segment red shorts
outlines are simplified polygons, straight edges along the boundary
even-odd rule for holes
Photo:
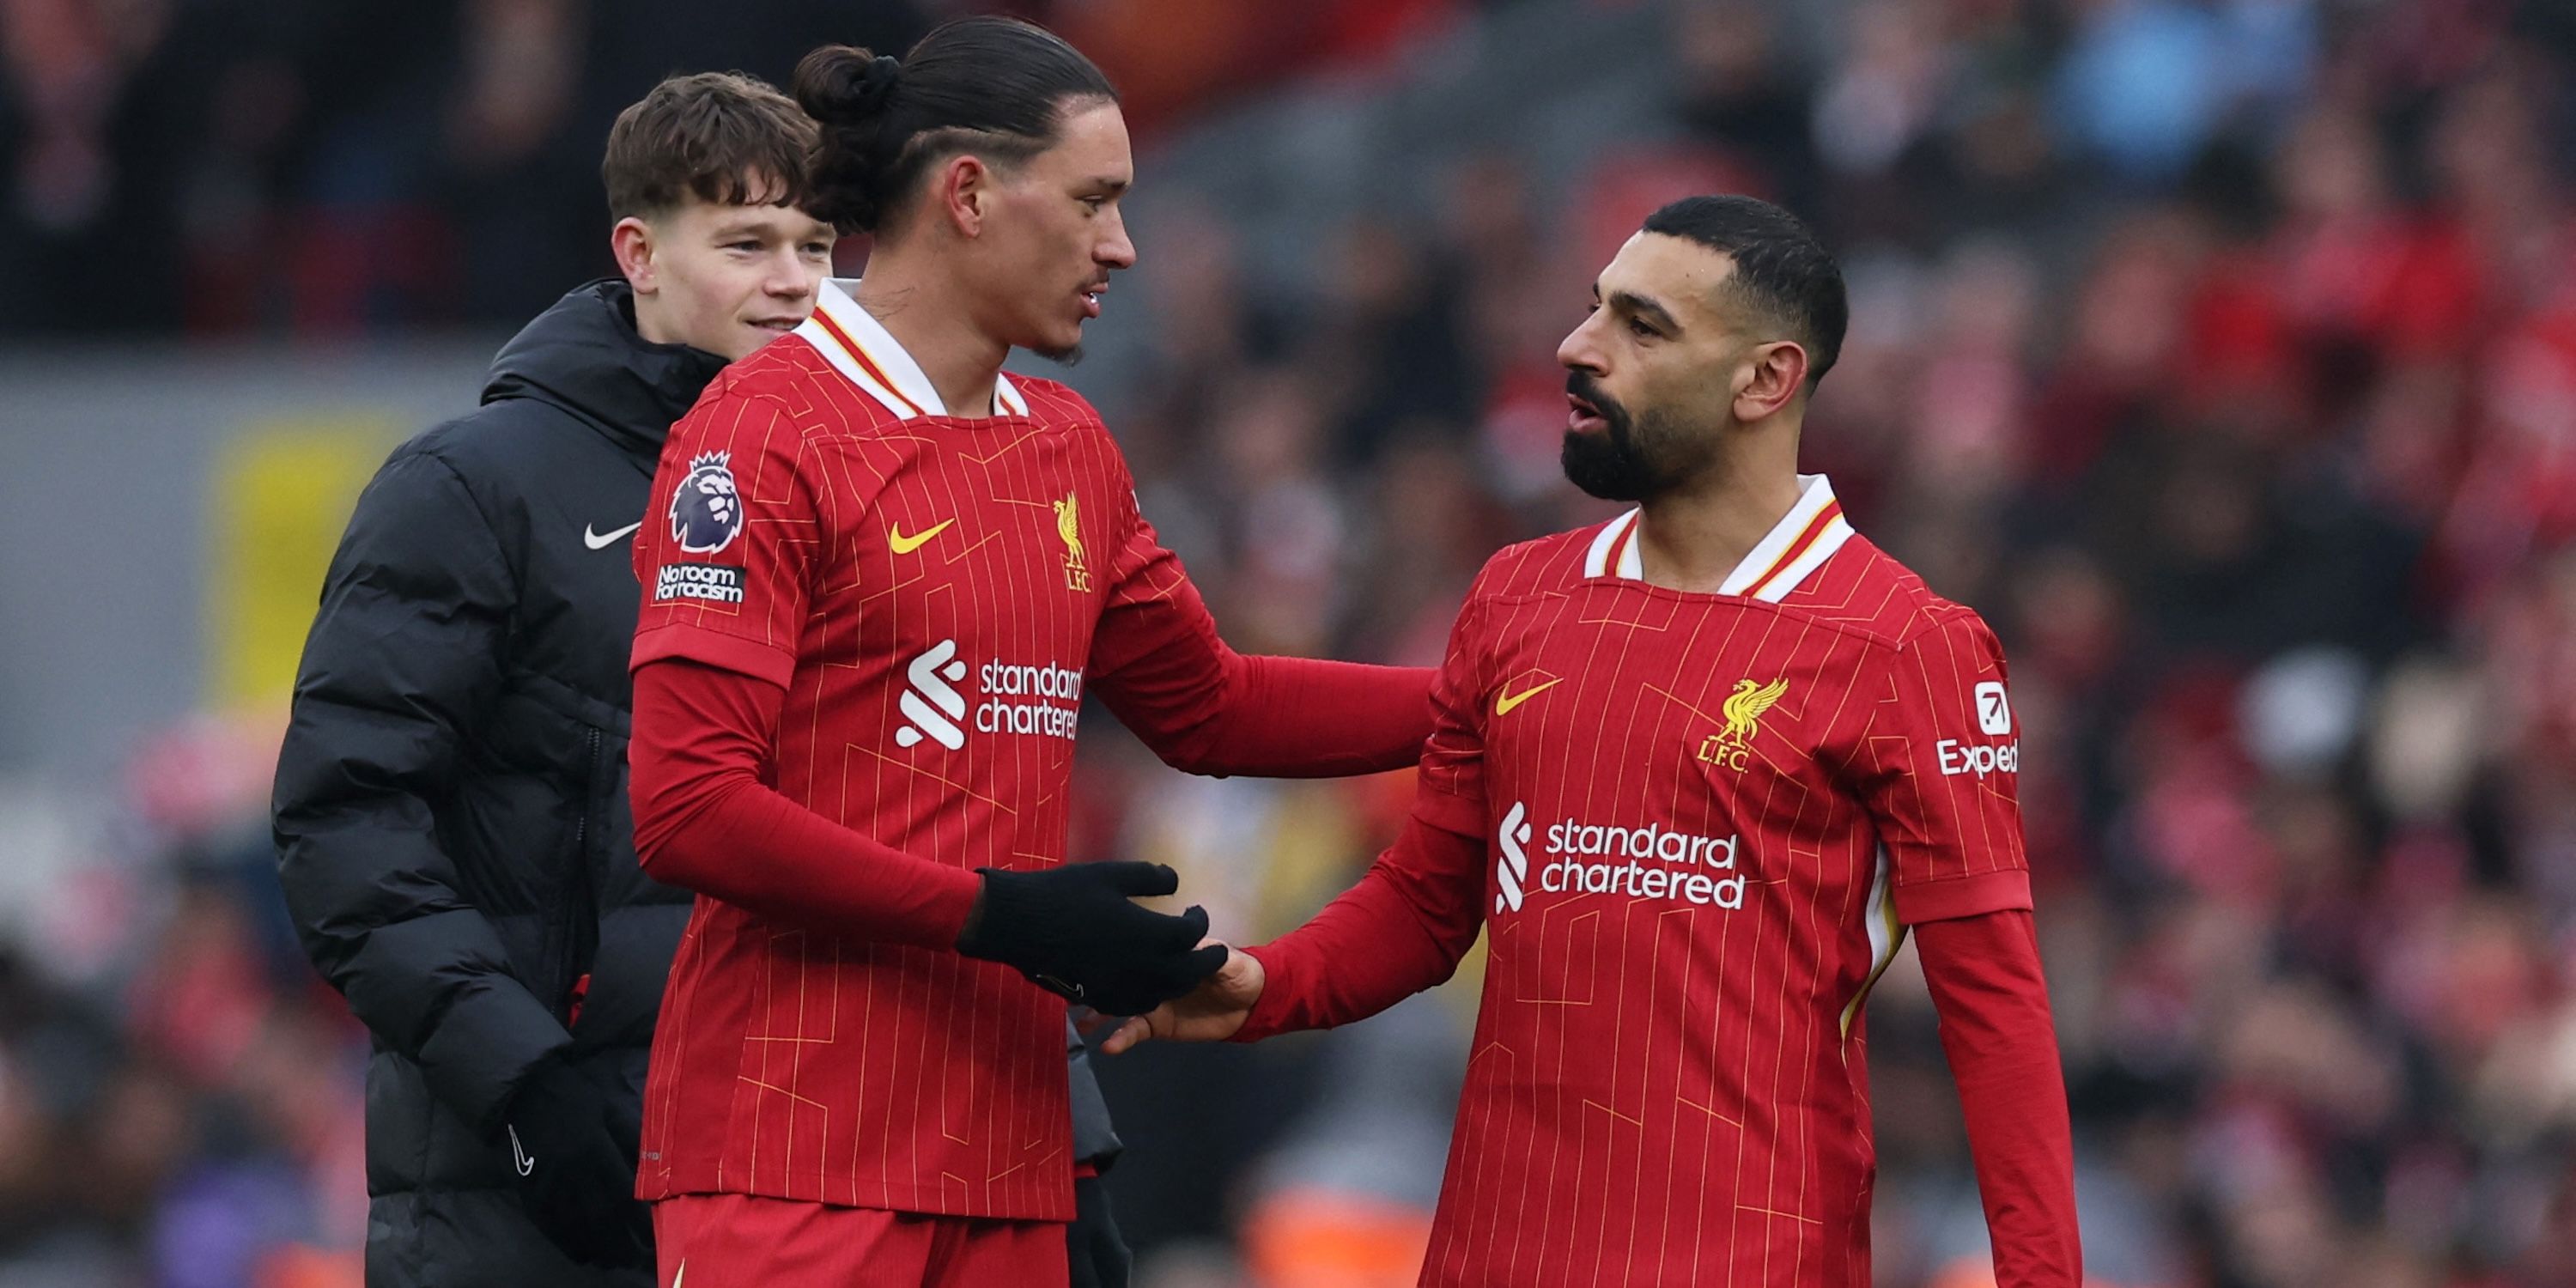
[[[660,1288],[1047,1288],[1069,1282],[1066,1226],[1062,1223],[925,1215],[724,1193],[676,1196],[652,1204]]]

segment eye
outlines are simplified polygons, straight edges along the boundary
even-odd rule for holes
[[[724,249],[747,252],[757,252],[760,248],[760,244],[757,240],[749,239],[741,239],[725,244]]]
[[[1640,320],[1632,318],[1627,325],[1632,334],[1642,339],[1654,339],[1660,337],[1660,333],[1650,326]]]
[[[1103,196],[1089,196],[1081,199],[1082,204],[1088,209],[1095,213],[1104,208],[1108,199]]]
[[[813,256],[829,256],[832,251],[832,247],[829,243],[817,242],[807,242],[802,248],[803,253]]]

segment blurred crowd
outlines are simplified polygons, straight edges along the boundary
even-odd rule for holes
[[[1422,215],[1364,211],[1329,234],[1297,293],[1251,287],[1240,212],[1180,190],[1138,198],[1144,289],[1112,296],[1151,336],[1106,390],[1145,505],[1240,648],[1430,663],[1480,562],[1501,543],[1606,516],[1557,474],[1563,406],[1553,344],[1580,314],[1590,276],[1646,209],[1685,190],[1747,190],[1791,203],[1841,252],[1855,307],[1848,347],[1812,409],[1805,468],[1829,473],[1858,528],[1997,626],[2026,728],[2021,788],[2076,1128],[2091,1270],[2119,1288],[2541,1288],[2576,1283],[2576,201],[2576,5],[2532,0],[1675,0],[1635,65],[1665,98],[1574,182],[1542,182],[1508,149],[1458,158]],[[618,23],[574,3],[464,4],[469,41],[406,46],[384,12],[338,88],[163,36],[246,5],[16,0],[5,6],[12,147],[0,328],[305,332],[530,312],[598,260],[594,159],[613,97],[579,108]],[[71,868],[0,956],[0,1282],[348,1285],[361,1221],[354,1082],[363,1042],[286,937],[254,817],[265,766],[259,723],[178,731],[141,756],[115,822],[68,850],[118,857]],[[1158,1286],[1408,1284],[1437,1177],[1474,997],[1472,977],[1345,1032],[1258,1049],[1148,1049],[1103,1071],[1132,1150],[1111,1178]],[[1343,886],[1391,832],[1410,785],[1182,780],[1098,719],[1085,723],[1078,851],[1173,860],[1229,937],[1278,934]],[[1984,1233],[1927,1001],[1898,972],[1872,1002],[1882,1285],[1974,1285]],[[218,62],[216,107],[158,205],[45,131],[99,77],[179,78]],[[455,204],[388,202],[274,255],[278,194],[326,202],[408,182]],[[430,93],[337,141],[311,104],[429,84],[496,87],[468,109]],[[75,11],[132,18],[89,65],[46,64],[50,24]],[[1479,19],[1470,6],[1415,5],[1374,39],[1434,43]],[[543,237],[519,222],[555,188],[588,194]],[[146,262],[185,289],[120,286]],[[783,75],[774,52],[713,59]],[[1155,4],[1098,6],[1143,25]]]
[[[1213,100],[1315,66],[1374,60],[1471,6],[1464,0],[1312,0],[1292,7],[1230,0],[347,0],[8,0],[0,23],[0,335],[181,333],[201,338],[286,334],[319,340],[418,325],[513,325],[551,302],[565,272],[605,272],[599,148],[616,113],[673,70],[741,69],[782,85],[803,51],[833,41],[899,53],[940,17],[999,10],[1049,22],[1085,48],[1125,87],[1132,121],[1147,130]]]

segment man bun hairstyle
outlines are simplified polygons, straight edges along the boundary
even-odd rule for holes
[[[739,72],[710,72],[668,77],[619,114],[610,131],[601,172],[612,219],[660,216],[693,198],[719,205],[798,205],[805,193],[810,157],[817,139],[817,126],[797,105],[765,81]]]
[[[1848,324],[1848,303],[1839,265],[1804,223],[1783,207],[1744,195],[1715,195],[1684,198],[1659,208],[1644,221],[1642,231],[1684,238],[1732,257],[1733,270],[1724,288],[1759,319],[1778,326],[1805,349],[1810,360],[1805,383],[1811,392],[1837,360]]]
[[[930,32],[900,60],[853,46],[835,45],[813,49],[797,65],[791,83],[794,100],[820,128],[810,170],[811,196],[803,208],[843,232],[878,230],[899,210],[927,171],[952,156],[969,151],[998,168],[1016,165],[1054,145],[1070,108],[1090,101],[1115,102],[1117,93],[1096,65],[1062,38],[1028,21],[980,15],[946,23]]]

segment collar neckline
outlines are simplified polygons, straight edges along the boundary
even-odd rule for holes
[[[950,415],[937,390],[914,358],[883,325],[854,299],[861,279],[827,279],[820,288],[814,313],[794,331],[817,349],[834,368],[862,392],[900,419]],[[1024,416],[1029,414],[1027,402],[1007,375],[997,374],[993,402],[995,416]]]
[[[1717,593],[1777,603],[1810,578],[1854,534],[1825,475],[1798,475],[1801,492],[1797,501],[1723,581]],[[1642,510],[1630,509],[1597,532],[1587,550],[1584,577],[1643,581],[1642,558],[1637,532]]]

